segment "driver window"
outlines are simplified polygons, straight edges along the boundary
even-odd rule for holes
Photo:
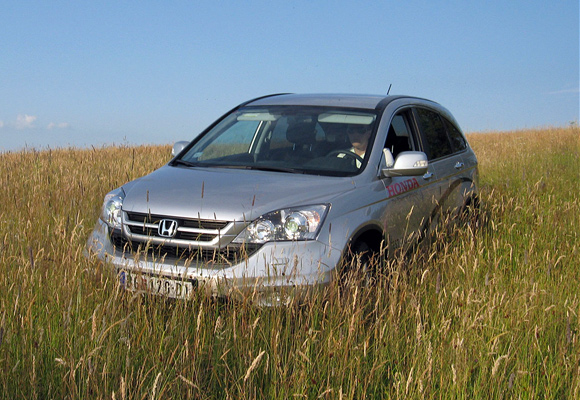
[[[413,150],[413,145],[410,132],[410,127],[405,111],[394,116],[391,122],[387,136],[385,147],[390,150],[394,158],[400,153],[404,151],[409,151]]]

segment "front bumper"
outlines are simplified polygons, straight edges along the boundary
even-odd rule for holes
[[[112,242],[109,227],[99,219],[88,240],[87,246],[89,254],[93,254],[103,261],[111,264],[119,271],[128,271],[132,274],[162,277],[175,280],[195,281],[197,286],[203,288],[208,295],[220,297],[240,297],[251,296],[265,303],[279,303],[282,295],[290,293],[300,295],[326,285],[332,280],[335,268],[341,258],[341,251],[319,241],[295,241],[267,243],[250,256],[235,264],[218,264],[187,259],[181,259],[140,254],[136,255],[115,247]]]

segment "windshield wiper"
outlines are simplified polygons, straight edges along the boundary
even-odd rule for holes
[[[174,161],[173,160],[172,165],[181,165],[189,167],[194,167],[199,166],[196,164],[182,159],[178,159]]]
[[[183,165],[189,167],[221,168],[226,169],[236,169],[255,170],[275,172],[279,172],[299,174],[304,174],[305,171],[297,169],[285,167],[270,166],[264,165],[247,165],[217,164],[198,164],[183,160],[184,159],[178,159],[173,162],[172,165]]]
[[[213,165],[208,165],[208,167],[215,168],[236,169],[255,170],[275,172],[294,173],[304,174],[304,171],[296,169],[284,167],[271,166],[263,165],[223,165],[215,164]]]
[[[259,166],[253,165],[255,166],[247,166],[248,169],[255,170],[267,171],[278,172],[292,173],[301,174],[306,173],[302,170],[291,168],[284,167],[268,166]]]

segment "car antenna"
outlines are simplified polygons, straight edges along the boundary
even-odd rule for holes
[[[390,84],[387,92],[387,97],[389,95],[392,85],[393,84]]]

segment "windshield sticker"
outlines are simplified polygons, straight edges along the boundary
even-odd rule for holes
[[[404,193],[413,189],[419,188],[420,186],[416,178],[411,178],[401,182],[394,183],[386,187],[387,190],[390,197]]]

